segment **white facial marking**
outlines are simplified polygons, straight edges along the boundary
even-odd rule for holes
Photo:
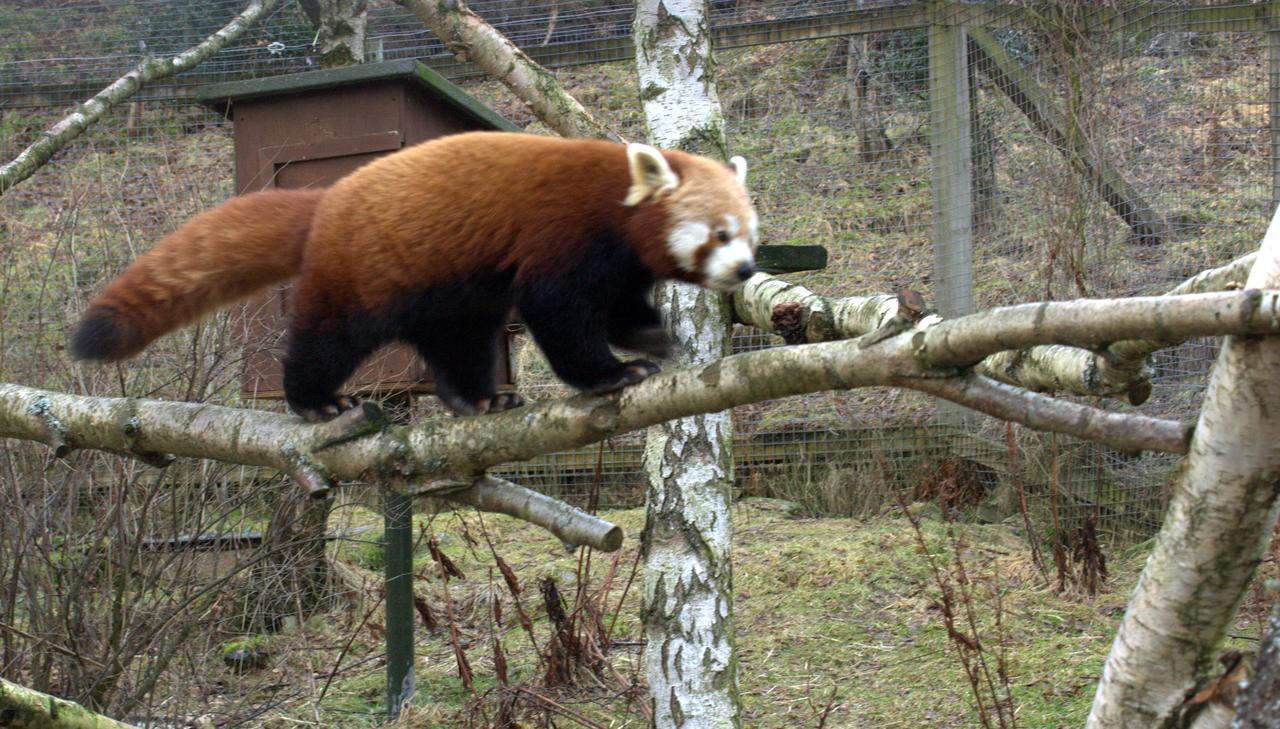
[[[734,155],[729,161],[735,172],[735,176],[739,184],[746,186],[745,182],[747,171],[747,164],[745,159],[741,156]]]
[[[697,250],[706,243],[710,233],[710,227],[702,222],[692,221],[686,221],[678,224],[670,231],[668,238],[668,248],[672,256],[680,267],[686,271],[694,272],[694,261]]]
[[[728,291],[734,290],[744,282],[738,276],[738,269],[744,264],[754,265],[754,256],[751,244],[745,238],[736,238],[729,243],[718,247],[705,260],[704,269],[706,284],[709,288]]]
[[[737,217],[732,214],[726,214],[725,217],[726,224],[725,226],[731,237],[736,236],[738,233],[740,228],[740,224]]]
[[[758,217],[752,209],[749,213],[748,224],[748,233],[753,246],[758,240]]]

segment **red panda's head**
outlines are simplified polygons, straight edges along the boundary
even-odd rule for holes
[[[728,166],[708,158],[676,152],[663,152],[644,144],[632,143],[626,147],[631,180],[624,206],[651,206],[662,211],[659,233],[661,240],[661,251],[647,251],[651,256],[664,258],[665,265],[654,267],[659,273],[717,290],[733,291],[755,273],[755,254],[758,243],[758,218],[751,204],[745,187],[746,163],[742,157],[734,156]]]

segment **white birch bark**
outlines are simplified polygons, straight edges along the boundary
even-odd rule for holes
[[[314,45],[320,55],[320,64],[325,67],[339,67],[363,62],[365,58],[365,43],[367,23],[367,0],[299,0],[299,4],[317,31]]]
[[[1276,437],[1276,415],[1280,408],[1280,336],[1235,336],[1227,338],[1214,368],[1190,448],[1187,464],[1176,486],[1160,534],[1135,589],[1105,665],[1087,725],[1093,729],[1171,726],[1176,720],[1184,702],[1204,678],[1275,527],[1280,479],[1280,438]],[[1246,286],[1255,288],[1280,286],[1280,210],[1271,222]]]
[[[643,615],[646,637],[646,667],[655,727],[736,727],[740,721],[732,621],[731,541],[732,425],[728,410],[671,421],[649,429],[644,460],[648,476]],[[638,81],[651,143],[726,159],[723,125],[710,46],[709,8],[705,0],[637,0],[634,30]],[[662,285],[656,297],[675,339],[680,364],[691,365],[714,362],[725,356],[731,317],[726,297],[686,284]]]

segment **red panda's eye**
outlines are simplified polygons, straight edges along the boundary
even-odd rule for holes
[[[716,233],[717,240],[722,243],[726,243],[730,240],[730,236],[728,232],[724,230],[721,230]]]

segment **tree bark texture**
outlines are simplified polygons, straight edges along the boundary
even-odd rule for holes
[[[673,420],[649,429],[644,458],[648,484],[643,550],[645,556],[643,618],[646,640],[645,660],[655,727],[736,727],[740,722],[732,616],[731,534],[732,422],[727,409]],[[637,0],[634,30],[638,81],[651,143],[724,159],[728,158],[711,48],[709,6],[705,0]],[[663,284],[655,296],[675,339],[680,365],[702,365],[719,361],[727,352],[731,313],[725,296],[686,284]]]
[[[299,0],[299,4],[317,32],[315,46],[320,55],[320,64],[325,67],[339,67],[363,62],[365,57],[365,40],[367,21],[367,0]]]
[[[1280,725],[1280,603],[1276,603],[1260,641],[1251,676],[1237,699],[1235,720],[1232,724],[1232,729],[1271,729]]]
[[[75,703],[33,690],[0,678],[0,726],[16,729],[134,729],[132,726],[93,712]]]
[[[185,71],[197,65],[237,38],[276,6],[278,0],[253,0],[242,13],[221,29],[197,45],[181,53],[167,59],[145,58],[132,70],[108,86],[67,116],[42,133],[40,138],[11,161],[0,167],[0,195],[33,174],[60,150],[118,105],[126,100],[148,83]]]
[[[1131,599],[1107,660],[1088,721],[1091,729],[1172,726],[1184,703],[1205,676],[1274,529],[1280,481],[1280,439],[1275,438],[1275,415],[1280,409],[1280,337],[1233,336],[1226,339],[1210,379],[1185,468],[1176,485],[1163,526]],[[1271,222],[1246,287],[1280,285],[1280,211]]]
[[[163,464],[168,456],[206,458],[227,463],[267,467],[290,473],[305,471],[330,480],[372,480],[393,475],[414,482],[476,477],[486,468],[581,446],[676,418],[799,394],[895,384],[926,389],[925,381],[954,382],[966,377],[954,368],[936,368],[918,357],[912,330],[872,342],[858,339],[791,346],[737,354],[709,364],[661,373],[618,393],[601,396],[579,395],[486,416],[430,420],[409,426],[377,427],[363,434],[339,421],[310,425],[295,416],[206,404],[71,395],[0,383],[0,436],[42,442],[60,456],[78,447],[113,452]],[[1100,327],[1132,338],[1152,332],[1154,322],[1175,310],[1196,311],[1197,331],[1204,335],[1280,333],[1280,291],[1233,291],[1196,297],[1153,298],[1134,310],[1119,306],[1125,299],[1038,303],[1046,320],[1055,322],[1054,333],[1067,341],[1086,340]],[[1009,388],[1023,408],[1062,407],[1077,413],[1129,417]],[[983,337],[992,346],[1019,348],[1052,340],[1037,329],[1019,326],[1008,337]],[[941,396],[981,411],[991,405],[985,396],[954,388]],[[1157,438],[1124,447],[1182,453],[1186,447]],[[1091,436],[1065,422],[1052,431]],[[936,328],[967,325],[963,318],[936,323]],[[1093,432],[1093,438],[1109,443],[1110,431]]]
[[[468,8],[462,0],[396,0],[399,4],[411,11],[443,41],[450,51],[463,60],[472,61],[487,74],[506,86],[532,110],[537,117],[559,134],[566,137],[617,138],[593,118],[579,102],[567,93],[551,73],[530,58],[513,43]]]

